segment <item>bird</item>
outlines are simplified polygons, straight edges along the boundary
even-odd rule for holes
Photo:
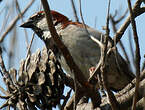
[[[51,12],[53,23],[57,32],[60,37],[61,41],[62,41],[69,51],[73,59],[82,72],[85,77],[85,78],[89,79],[90,75],[90,71],[89,73],[90,68],[95,67],[95,65],[99,62],[101,54],[101,47],[95,42],[91,39],[91,35],[92,36],[99,41],[101,40],[101,36],[104,38],[103,34],[99,31],[91,27],[80,22],[74,22],[71,20],[66,16],[56,11],[52,10],[51,11]],[[119,91],[125,87],[128,84],[135,78],[135,76],[132,72],[127,61],[118,53],[120,52],[116,52],[117,60],[116,62],[115,54],[111,53],[108,57],[106,65],[107,67],[107,73],[105,73],[107,77],[107,81],[110,88],[114,91]],[[50,33],[44,11],[40,11],[36,13],[29,17],[27,21],[23,23],[20,27],[27,28],[31,28],[37,35],[41,40],[43,40],[47,48],[54,47],[53,49],[57,59],[58,60],[65,71],[67,73],[73,78],[74,77],[72,72],[66,63],[66,62],[62,54],[59,49],[55,44]],[[108,48],[111,44],[111,40],[109,40],[108,44]]]

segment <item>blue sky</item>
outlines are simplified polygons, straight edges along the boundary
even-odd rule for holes
[[[82,0],[82,6],[83,16],[86,24],[99,30],[102,32],[105,32],[102,30],[102,26],[105,26],[106,20],[107,8],[108,0]],[[20,61],[20,60],[25,58],[26,56],[26,45],[23,28],[21,28],[18,26],[22,23],[21,20],[19,20],[16,25],[16,29],[18,33],[18,38],[19,42],[17,43],[17,47],[15,51],[17,53],[17,57],[14,59],[15,61],[14,65],[12,66],[18,69]],[[48,0],[48,1],[50,5],[51,9],[58,11],[69,17],[70,19],[75,20],[74,17],[72,9],[70,0]],[[144,23],[145,14],[143,15],[142,15],[136,19],[137,29],[138,34],[139,38],[140,47],[141,53],[141,63],[142,63],[144,59],[143,56],[145,53],[145,28],[145,21]],[[114,14],[116,9],[117,11],[118,9],[118,17],[122,15],[126,10],[128,5],[127,4],[127,0],[121,0],[117,1],[115,0],[111,0],[111,13]],[[40,0],[35,0],[35,2],[28,12],[23,16],[25,22],[31,15],[40,10]],[[37,48],[42,48],[44,44],[36,35],[32,46],[32,52],[35,52]],[[128,35],[127,30],[122,38],[122,39],[127,51],[129,56],[130,56],[129,46],[128,42],[129,43],[127,36]],[[12,36],[11,32],[10,35],[9,33],[4,41],[4,44],[7,50],[9,50],[10,41],[10,37]],[[20,5],[22,11],[30,1],[31,0],[19,0],[19,3]],[[1,2],[0,5],[0,10],[5,6],[6,2],[9,3],[13,2],[9,0],[3,0],[2,4]],[[29,40],[30,41],[32,35],[32,31],[29,29],[26,31],[28,32]],[[76,7],[79,13],[79,0],[75,0]],[[6,65],[8,65],[6,54],[4,53],[3,55],[5,62]],[[0,15],[0,20],[3,21],[5,15],[3,14]],[[118,29],[120,26],[124,21],[124,20],[118,25]],[[0,22],[0,30],[2,25],[3,22]],[[132,6],[135,2],[135,0],[132,0]],[[9,24],[11,19],[6,22]],[[2,81],[0,81],[0,85],[2,85]],[[15,13],[13,17],[17,15]],[[111,35],[113,35],[113,34],[111,31]],[[2,35],[0,32],[0,36]],[[131,28],[131,26],[128,27]],[[96,27],[95,25],[96,23]]]

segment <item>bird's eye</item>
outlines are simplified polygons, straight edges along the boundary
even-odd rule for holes
[[[36,16],[39,18],[42,16],[39,14]]]
[[[37,15],[37,19],[42,18],[44,15],[44,13],[38,13]]]

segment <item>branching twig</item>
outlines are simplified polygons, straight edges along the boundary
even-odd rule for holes
[[[32,0],[22,12],[22,13],[15,17],[11,22],[7,29],[2,35],[0,38],[0,42],[2,42],[7,34],[12,30],[16,23],[20,18],[20,16],[24,15],[24,13],[28,10],[35,0]]]
[[[110,19],[112,24],[114,34],[115,33],[117,32],[117,28],[116,27],[117,23],[118,23],[123,19],[124,19],[127,13],[127,11],[123,14],[125,15],[122,15],[119,19],[115,21],[114,17],[115,18],[117,14],[117,11],[114,16],[110,15]],[[121,50],[122,50],[124,55],[126,59],[128,64],[130,64],[130,63],[127,53],[123,44],[121,40],[120,40],[119,44],[121,48]]]
[[[124,14],[117,20],[116,19],[115,24],[119,23],[120,21],[124,19],[128,11],[127,9]]]
[[[116,20],[115,21],[115,17],[116,17],[118,13],[117,12],[119,11],[116,10],[114,15],[112,15],[114,16],[110,15],[110,19],[112,23],[114,33],[116,33],[117,30],[116,25],[125,18],[126,14],[127,14],[128,10],[119,18]]]
[[[119,42],[122,36],[126,30],[130,23],[130,16],[128,16],[128,17],[124,23],[117,32],[113,38],[114,39],[116,39],[116,45],[118,42],[118,40]],[[142,2],[141,0],[137,0],[137,1],[134,6],[133,9],[134,18],[140,15],[145,12],[145,7],[141,8],[140,7],[140,6]]]
[[[120,108],[121,110],[125,110],[131,107],[132,102],[135,91],[135,86],[134,88],[130,88],[131,84],[128,84],[125,88],[118,93],[115,94],[115,96],[120,106]],[[145,81],[144,76],[145,78],[145,71],[144,71],[140,74],[144,75],[141,77],[142,81],[140,81],[139,94],[139,98],[136,100],[138,101],[143,98],[144,94],[143,90],[144,92]],[[102,98],[102,102],[100,106],[101,110],[112,110],[110,107],[109,102],[107,97],[103,97],[105,98]],[[91,108],[92,107],[88,107],[92,105],[89,103],[85,103],[81,105],[79,105],[83,107],[84,104],[85,106],[85,108]],[[81,110],[79,109],[81,108],[77,109],[77,110]],[[86,110],[88,109],[84,109]],[[124,92],[125,91],[127,92]]]
[[[136,26],[136,23],[134,19],[135,19],[134,16],[131,4],[131,2],[132,1],[128,0],[128,5],[130,13],[131,18],[130,16],[130,18],[132,26],[133,34],[134,34],[134,38],[136,49],[135,62],[136,66],[135,64],[136,68],[136,81],[135,94],[133,100],[132,110],[136,110],[136,105],[138,96],[138,92],[140,77],[140,51],[138,38]]]

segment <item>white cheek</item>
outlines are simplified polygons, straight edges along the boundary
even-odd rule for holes
[[[43,36],[41,36],[45,39],[50,39],[51,37],[50,31],[43,31]]]
[[[47,23],[45,18],[44,18],[39,22],[38,22],[36,26],[43,30],[48,30],[48,28]]]

